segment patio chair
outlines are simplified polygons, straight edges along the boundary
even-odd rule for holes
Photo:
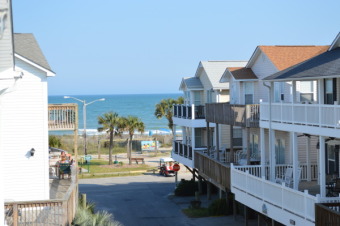
[[[69,163],[60,163],[59,166],[59,179],[62,179],[60,178],[64,179],[64,174],[68,174],[69,179],[71,175],[71,167]]]
[[[282,175],[278,175],[276,178],[276,183],[283,184],[281,183],[285,183],[286,186],[290,185],[291,182],[293,177],[293,168],[286,168],[285,173],[282,177]]]

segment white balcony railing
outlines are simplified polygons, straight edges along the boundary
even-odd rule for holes
[[[333,128],[340,128],[340,105],[301,104],[281,103],[272,103],[272,121],[275,122],[295,124],[304,125],[324,127]],[[261,108],[260,121],[269,121],[269,103],[261,103],[260,108]]]
[[[315,221],[315,213],[314,209],[315,203],[326,202],[340,202],[340,197],[320,197],[320,195],[315,196],[308,194],[308,190],[303,192],[266,180],[266,176],[260,177],[261,173],[261,166],[235,166],[231,165],[231,191],[234,193],[248,195],[256,198],[256,200],[270,204],[276,207],[286,213],[295,215],[305,220],[313,222]],[[246,205],[250,205],[250,203],[243,203]]]

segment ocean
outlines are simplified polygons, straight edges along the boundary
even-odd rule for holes
[[[94,102],[86,107],[86,119],[87,134],[92,135],[97,134],[97,129],[99,125],[97,120],[98,116],[110,111],[117,112],[119,116],[126,116],[131,115],[139,118],[145,123],[145,133],[160,133],[169,131],[166,118],[158,119],[154,116],[155,106],[158,103],[163,99],[170,98],[176,99],[182,95],[180,94],[117,94],[115,95],[73,95],[71,96],[81,100],[85,100],[88,103],[98,99],[105,98],[105,101]],[[83,130],[83,103],[71,98],[65,99],[64,96],[48,96],[48,104],[76,103],[78,104],[79,116],[79,133],[81,134]],[[50,131],[50,134],[62,135],[63,134],[70,134],[73,132],[65,131]]]

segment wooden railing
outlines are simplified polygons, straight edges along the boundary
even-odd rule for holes
[[[206,120],[209,122],[229,125],[245,127],[251,127],[255,128],[259,127],[259,104],[245,105],[237,105],[226,103],[210,103],[206,105]]]
[[[195,155],[195,168],[197,168],[202,176],[206,178],[210,178],[208,179],[217,186],[223,189],[224,190],[230,190],[230,166],[222,163],[216,160],[211,158],[202,152],[197,152],[196,150]]]
[[[315,224],[316,226],[333,225],[340,225],[340,203],[318,203],[316,204],[315,205]]]
[[[76,104],[49,104],[48,109],[48,128],[50,131],[63,130],[74,130],[78,129],[78,105]]]
[[[13,202],[5,202],[5,224],[12,226],[23,225],[71,225],[72,222],[75,216],[78,199],[78,187],[77,183],[72,183],[69,188],[63,199],[59,200],[47,200],[35,201]]]

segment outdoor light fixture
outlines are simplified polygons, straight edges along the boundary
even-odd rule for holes
[[[35,150],[33,147],[30,151],[31,156],[34,156]]]

